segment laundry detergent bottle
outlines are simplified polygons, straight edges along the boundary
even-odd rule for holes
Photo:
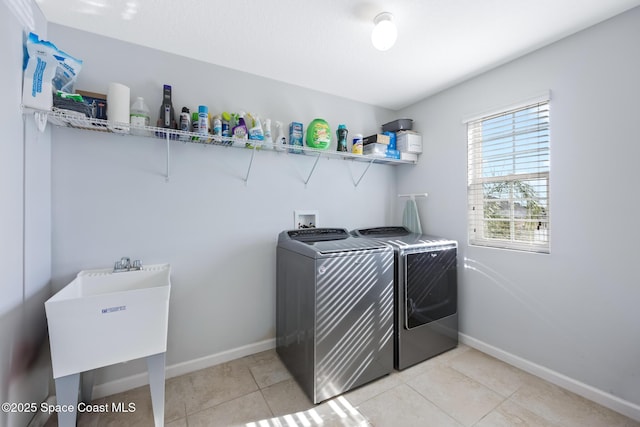
[[[130,122],[133,126],[130,132],[135,135],[146,135],[150,132],[139,127],[146,127],[150,125],[150,112],[149,108],[142,97],[137,97],[136,101],[131,105],[130,110]]]
[[[316,118],[311,122],[307,128],[306,142],[309,147],[324,150],[328,149],[331,142],[331,133],[329,125],[324,119]]]

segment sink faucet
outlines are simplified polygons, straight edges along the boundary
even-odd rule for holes
[[[134,260],[132,263],[129,257],[124,257],[120,260],[115,262],[113,272],[118,272],[137,271],[142,269],[142,264],[140,260]]]

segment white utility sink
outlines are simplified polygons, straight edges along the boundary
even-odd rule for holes
[[[74,280],[48,300],[45,305],[49,329],[54,378],[68,375],[152,355],[166,351],[170,284],[170,264],[144,266],[140,271],[114,272],[110,269],[81,271]]]
[[[53,374],[57,388],[64,389],[64,393],[72,393],[66,389],[75,387],[76,397],[80,373],[114,364],[144,357],[154,356],[153,362],[148,358],[152,399],[154,392],[153,383],[158,381],[151,378],[151,365],[162,379],[162,407],[164,403],[164,365],[167,342],[168,314],[170,291],[170,264],[143,266],[141,270],[120,272],[114,272],[110,269],[87,270],[79,272],[75,279],[44,303],[49,330]],[[60,404],[61,390],[57,390],[58,404]],[[156,410],[154,401],[154,416]]]

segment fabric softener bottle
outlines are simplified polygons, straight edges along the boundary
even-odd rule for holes
[[[348,152],[347,143],[347,139],[348,131],[345,125],[344,124],[340,124],[336,132],[337,136],[337,151],[342,152]]]

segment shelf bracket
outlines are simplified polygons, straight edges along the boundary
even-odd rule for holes
[[[35,111],[34,114],[34,119],[38,130],[42,133],[45,131],[48,118],[48,113],[40,111]]]
[[[308,176],[304,182],[306,188],[309,181],[315,170],[318,163],[320,157],[320,153],[319,152],[316,156],[315,161],[310,171]]]
[[[253,144],[252,152],[251,155],[248,167],[247,172],[244,179],[243,180],[245,184],[245,187],[248,183],[248,180],[255,154],[258,144]]]
[[[169,182],[170,180],[170,133],[166,131],[166,169],[165,182]]]
[[[351,172],[352,178],[354,184],[354,188],[355,186],[357,188],[359,184],[366,174],[370,167],[375,161],[375,159],[371,159],[368,163],[366,167],[360,176],[357,180],[353,179],[353,172]],[[351,166],[349,169],[351,170]]]

